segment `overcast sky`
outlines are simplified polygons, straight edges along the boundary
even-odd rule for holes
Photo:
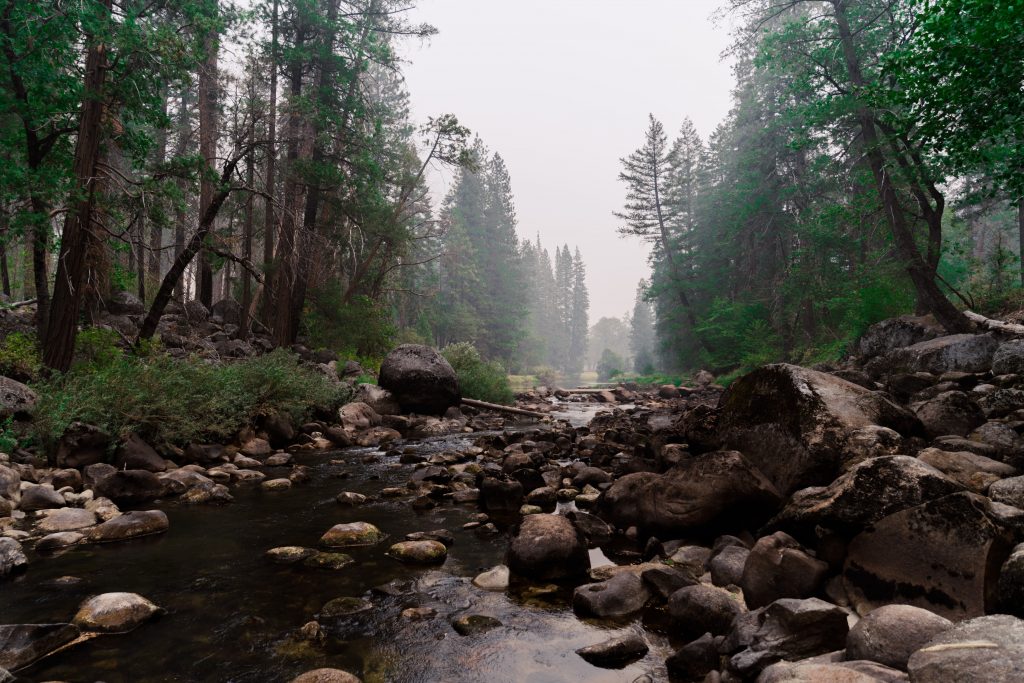
[[[512,177],[520,235],[532,239],[537,233],[552,253],[556,244],[579,245],[587,265],[592,323],[603,316],[619,316],[631,308],[637,281],[648,276],[647,247],[635,238],[619,238],[612,211],[620,209],[625,192],[617,177],[620,159],[640,146],[649,111],[673,134],[687,115],[705,139],[728,111],[732,78],[729,64],[720,58],[729,41],[728,26],[712,19],[722,0],[420,0],[410,19],[432,23],[441,33],[426,42],[407,43],[403,51],[410,63],[404,67],[415,118],[422,123],[428,116],[451,112],[504,158]],[[435,194],[444,194],[451,181],[451,174],[433,179]]]

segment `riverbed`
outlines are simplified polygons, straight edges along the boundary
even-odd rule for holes
[[[309,467],[310,480],[285,491],[264,491],[257,485],[240,485],[232,490],[236,503],[220,507],[157,503],[170,517],[170,531],[159,536],[111,545],[78,546],[56,556],[31,556],[28,572],[0,586],[0,621],[7,623],[67,622],[85,597],[114,590],[139,593],[167,610],[165,616],[128,634],[97,637],[49,657],[19,673],[19,680],[124,683],[143,681],[286,681],[306,670],[326,666],[341,668],[360,676],[367,683],[465,681],[552,683],[565,681],[630,682],[645,674],[664,681],[664,658],[672,652],[667,639],[650,629],[644,631],[652,651],[643,659],[619,670],[593,667],[573,651],[641,627],[638,622],[614,623],[580,620],[571,612],[571,587],[514,584],[506,592],[488,592],[471,585],[472,577],[504,561],[511,520],[497,520],[501,534],[488,537],[462,527],[479,513],[475,505],[444,502],[432,510],[414,511],[407,498],[381,498],[381,488],[405,485],[413,468],[374,448],[296,455],[296,461]],[[288,545],[315,547],[321,535],[335,523],[369,521],[390,536],[382,544],[346,550],[356,562],[337,571],[274,564],[263,558],[266,549]],[[454,538],[443,566],[432,568],[406,566],[384,555],[388,547],[409,532],[448,529]],[[321,634],[311,639],[298,634],[302,626],[315,619],[325,603],[337,597],[361,597],[373,604],[371,610],[341,619],[320,619]],[[481,634],[461,636],[452,628],[451,619],[466,613],[489,615],[503,625]],[[405,444],[423,454],[470,447],[472,438],[459,436]],[[334,499],[342,491],[354,491],[372,498],[360,507],[341,507]],[[436,617],[414,621],[400,615],[408,607],[433,607]],[[578,424],[590,420],[591,409],[566,405],[567,416]],[[609,561],[598,548],[591,551],[595,566]],[[268,478],[287,475],[289,468],[268,468]]]

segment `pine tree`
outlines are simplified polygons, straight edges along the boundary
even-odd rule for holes
[[[569,345],[566,372],[572,376],[578,376],[583,368],[587,351],[589,326],[589,296],[586,284],[586,277],[585,266],[580,252],[577,247],[571,261],[572,275],[572,283],[571,304],[568,324],[569,330]],[[566,254],[569,252],[566,246]]]
[[[654,370],[654,357],[655,331],[653,314],[649,303],[646,299],[647,283],[642,280],[637,285],[635,302],[631,318],[630,341],[630,349],[633,355],[634,371],[644,374],[649,373]]]

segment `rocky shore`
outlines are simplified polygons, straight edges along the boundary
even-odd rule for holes
[[[349,520],[321,530],[319,545],[264,548],[265,561],[346,572],[357,568],[354,550],[379,547],[381,555],[427,572],[445,568],[453,537],[444,528],[390,538],[372,523],[357,521],[359,508],[378,500],[396,501],[417,511],[454,508],[476,511],[464,528],[482,539],[508,537],[505,563],[475,576],[466,590],[489,593],[569,591],[571,609],[582,621],[637,627],[568,653],[598,668],[620,668],[648,655],[652,641],[668,639],[672,654],[636,681],[952,681],[1015,681],[1024,678],[1024,441],[1024,341],[1002,333],[947,335],[927,318],[903,318],[874,325],[859,342],[856,355],[837,367],[765,366],[722,388],[705,375],[698,386],[649,390],[626,386],[586,394],[542,389],[519,397],[519,408],[553,415],[535,423],[459,407],[457,391],[430,357],[381,380],[393,390],[363,384],[334,421],[295,425],[271,415],[229,444],[199,444],[160,454],[135,436],[117,443],[85,424],[68,431],[50,468],[0,455],[0,577],[30,578],[34,565],[55,551],[164,533],[175,517],[150,503],[174,500],[181,505],[230,503],[235,488],[259,486],[269,493],[305,484],[312,457],[356,446],[367,459],[393,458],[407,482],[370,495],[340,489],[335,497]],[[133,630],[162,612],[141,594],[107,593],[85,600],[69,623],[0,625],[0,669],[18,670],[63,647],[108,633]],[[325,605],[313,621],[296,625],[295,639],[315,643],[322,639],[324,623],[376,610],[373,594]],[[501,633],[502,620],[472,608],[449,616],[452,634],[468,639]],[[409,444],[448,434],[465,435],[472,445],[425,455]],[[599,405],[604,410],[583,427],[556,418],[569,402]],[[412,623],[442,619],[437,609],[410,600],[398,618]],[[357,681],[350,673],[321,667],[295,681]],[[7,379],[5,406],[27,411],[32,398]],[[410,367],[428,373],[407,394]],[[592,564],[596,548],[614,564]],[[411,406],[441,414],[426,417],[409,412]],[[116,462],[102,462],[113,444]]]

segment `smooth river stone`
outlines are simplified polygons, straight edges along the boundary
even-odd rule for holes
[[[111,633],[121,633],[131,631],[155,616],[163,612],[161,608],[138,594],[123,592],[113,592],[95,596],[83,602],[73,620],[74,624],[84,630]]]
[[[70,624],[30,624],[16,625],[0,625],[0,669],[18,669],[29,665],[48,654],[75,640],[80,634],[79,628]]]
[[[328,547],[343,547],[373,545],[384,539],[384,535],[375,525],[365,522],[354,522],[350,523],[338,524],[327,531],[320,539],[321,545]]]
[[[88,530],[86,536],[89,541],[97,543],[113,542],[166,532],[169,527],[169,521],[166,514],[158,509],[147,511],[135,511],[124,513]]]
[[[387,555],[402,562],[412,564],[440,564],[444,562],[447,554],[447,550],[444,544],[434,540],[425,540],[421,541],[405,541],[391,545]]]
[[[44,518],[39,521],[36,526],[41,531],[49,533],[75,531],[93,526],[98,522],[94,512],[84,509],[64,507],[47,512]]]
[[[269,561],[280,564],[292,564],[302,561],[315,555],[319,552],[316,549],[298,546],[283,546],[270,549],[264,553],[264,557]]]

